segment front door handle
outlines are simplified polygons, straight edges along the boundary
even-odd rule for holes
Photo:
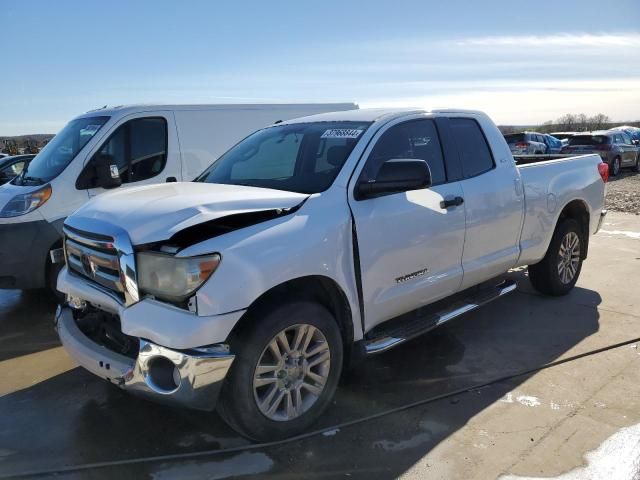
[[[456,207],[461,205],[464,203],[464,199],[459,196],[454,197],[454,198],[441,201],[440,204],[441,208],[444,209],[451,207]]]

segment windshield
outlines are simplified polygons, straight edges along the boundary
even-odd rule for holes
[[[575,135],[569,138],[569,145],[601,145],[610,143],[610,138],[605,135],[593,135],[595,136],[587,135]]]
[[[332,183],[359,139],[370,124],[361,122],[316,122],[276,126],[258,131],[237,144],[207,169],[196,181],[202,182],[253,186],[311,194],[326,190]]]
[[[525,139],[525,135],[524,133],[521,133],[517,134],[509,134],[504,136],[507,143],[514,143],[523,142],[527,139]]]
[[[30,163],[15,181],[16,185],[31,184],[43,184],[50,181],[59,175],[70,163],[86,144],[111,117],[105,116],[78,118],[70,122],[56,135]]]

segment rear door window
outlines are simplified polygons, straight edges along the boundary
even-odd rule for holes
[[[450,124],[454,140],[457,146],[462,165],[463,173],[465,178],[473,177],[492,169],[495,165],[493,159],[488,143],[479,125],[474,119],[466,118],[450,118]]]

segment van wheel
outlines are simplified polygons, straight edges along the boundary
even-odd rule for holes
[[[582,256],[584,247],[583,233],[577,221],[573,219],[565,219],[557,226],[548,249],[544,258],[537,264],[528,266],[529,278],[535,289],[544,294],[555,296],[565,295],[573,289],[580,274],[583,260]]]
[[[639,153],[636,159],[634,171],[637,173],[640,173],[640,153]]]
[[[620,171],[621,165],[621,161],[620,157],[615,157],[613,160],[611,167],[611,175],[614,177],[618,175]]]
[[[230,346],[236,357],[224,384],[218,404],[218,413],[236,431],[247,438],[258,441],[269,441],[293,436],[307,429],[323,412],[332,400],[341,374],[343,359],[343,345],[338,323],[322,305],[312,302],[301,301],[288,303],[254,312],[250,328],[231,339]]]

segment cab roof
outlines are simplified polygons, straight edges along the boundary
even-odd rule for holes
[[[409,107],[405,108],[367,108],[356,110],[352,110],[332,112],[318,114],[297,118],[280,123],[283,124],[288,124],[318,122],[331,122],[344,121],[367,122],[387,121],[404,116],[423,113],[430,113],[434,114],[441,113],[454,113],[484,115],[482,112],[474,110],[456,109],[445,109],[429,110],[422,108]]]

